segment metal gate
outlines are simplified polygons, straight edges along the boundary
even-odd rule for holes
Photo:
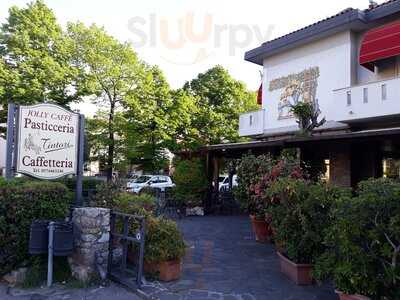
[[[145,234],[145,217],[111,211],[110,228],[110,240],[109,247],[108,268],[107,272],[109,278],[135,290],[141,286],[142,282],[144,252]],[[117,250],[123,250],[120,259],[115,259],[117,255],[113,252]]]

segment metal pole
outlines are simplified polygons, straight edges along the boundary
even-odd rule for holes
[[[20,124],[19,119],[20,114],[19,107],[17,104],[15,107],[15,112],[14,116],[15,116],[14,135],[13,155],[13,159],[12,166],[13,173],[14,175],[17,169],[18,158],[19,140],[19,135],[18,137],[19,132],[19,128]]]
[[[48,228],[49,232],[48,243],[48,263],[47,282],[47,287],[49,287],[52,285],[53,277],[53,249],[54,229],[54,222],[50,222]]]
[[[84,148],[84,140],[85,126],[85,122],[84,115],[80,114],[79,117],[79,136],[78,155],[77,172],[75,198],[75,206],[79,206],[78,207],[83,205],[82,192],[83,170]]]
[[[8,106],[7,127],[7,141],[6,152],[7,150],[6,157],[6,171],[5,175],[6,179],[11,179],[13,175],[12,164],[13,166],[13,156],[14,128],[14,122],[15,108],[15,104],[9,102]]]
[[[139,258],[136,282],[137,282],[137,286],[140,288],[143,282],[142,280],[143,272],[144,249],[145,245],[145,225],[146,227],[145,219],[143,219],[139,222],[141,223],[140,230],[140,243]]]

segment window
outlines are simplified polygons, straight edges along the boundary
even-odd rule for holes
[[[145,183],[151,179],[151,176],[141,176],[137,178],[134,182],[135,183]]]
[[[363,103],[368,103],[368,88],[363,88]]]
[[[400,159],[396,158],[389,158],[387,157],[383,159],[383,177],[388,178],[396,179],[400,178]]]
[[[387,100],[387,86],[386,84],[382,84],[381,87],[381,97],[383,101],[386,100]]]
[[[160,176],[158,177],[159,179],[158,183],[167,183],[168,181],[166,177],[164,176]]]
[[[351,91],[347,91],[347,106],[350,106],[351,104]]]

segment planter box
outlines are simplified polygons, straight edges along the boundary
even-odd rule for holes
[[[357,295],[352,295],[346,294],[340,291],[336,290],[335,291],[337,295],[338,295],[340,300],[370,300],[370,298],[366,297],[367,296]]]
[[[181,261],[182,260],[178,259],[176,260],[168,261],[157,263],[150,263],[144,262],[144,272],[150,274],[158,274],[158,277],[160,281],[161,281],[167,282],[177,280],[180,278],[182,268],[181,265]]]
[[[254,216],[250,216],[253,232],[254,232],[256,241],[262,243],[266,243],[266,242],[270,241],[271,236],[269,227],[268,223],[264,220],[257,220]]]
[[[311,274],[312,269],[312,265],[308,264],[297,264],[293,262],[287,258],[282,254],[278,251],[277,253],[280,259],[280,263],[281,271],[284,274],[298,285],[310,285],[314,282],[313,281]]]

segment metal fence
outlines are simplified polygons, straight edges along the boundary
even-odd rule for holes
[[[110,228],[110,235],[109,252],[107,273],[109,278],[114,280],[130,288],[135,289],[140,288],[142,283],[145,236],[145,219],[143,216],[139,216],[111,211]],[[116,259],[116,250],[122,249],[119,259]]]

